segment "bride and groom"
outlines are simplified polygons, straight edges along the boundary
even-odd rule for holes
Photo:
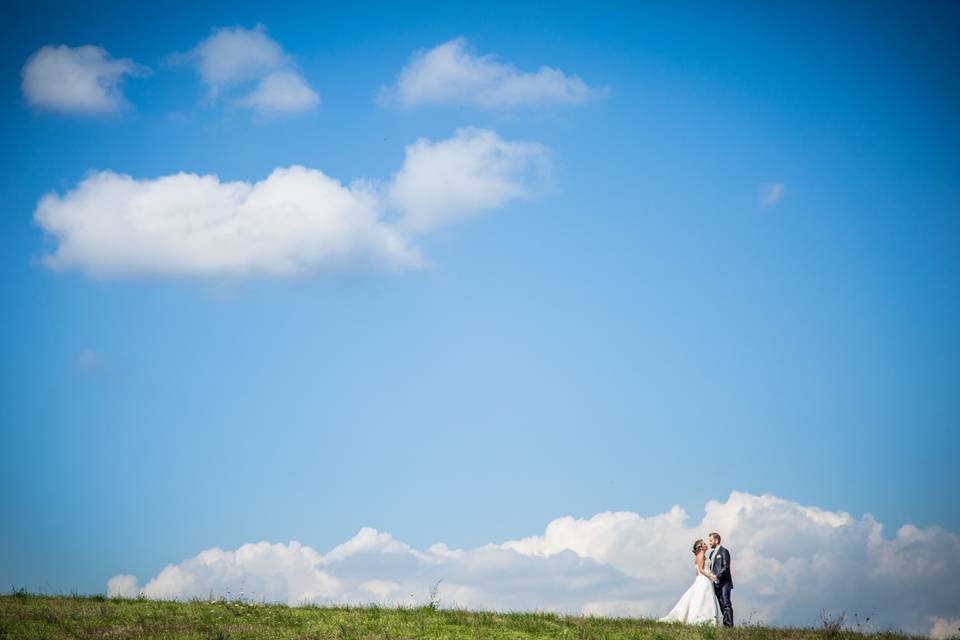
[[[710,533],[707,540],[697,540],[692,547],[695,556],[696,576],[694,582],[667,616],[659,620],[663,622],[680,622],[692,624],[710,623],[716,625],[733,626],[733,612],[731,600],[732,580],[729,551],[720,545],[721,537],[716,533]]]

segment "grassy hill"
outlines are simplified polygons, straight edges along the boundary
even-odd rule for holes
[[[730,629],[704,628],[654,622],[650,620],[568,616],[540,613],[507,613],[419,608],[338,607],[291,607],[274,604],[257,604],[239,601],[191,602],[109,599],[100,596],[84,597],[40,596],[20,593],[0,597],[0,640],[41,639],[45,640],[126,638],[290,640],[324,639],[337,640],[463,639],[520,640],[565,639],[576,640],[758,640],[762,639],[859,640],[866,638],[902,640],[910,637],[899,633],[864,634],[827,625],[820,629],[776,628],[752,626]]]

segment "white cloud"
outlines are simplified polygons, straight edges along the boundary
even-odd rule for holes
[[[310,110],[320,103],[320,99],[297,69],[293,61],[269,35],[262,24],[250,29],[239,27],[217,29],[185,56],[175,56],[175,59],[195,61],[201,80],[207,85],[210,96],[216,98],[227,88],[236,86],[248,92],[233,99],[236,106],[251,108],[263,114],[288,114]]]
[[[390,201],[404,214],[403,225],[419,232],[432,229],[455,219],[472,215],[480,211],[496,207],[510,200],[530,197],[532,188],[543,179],[547,168],[548,153],[545,147],[536,143],[504,141],[493,131],[468,128],[459,130],[453,138],[434,143],[424,137],[406,148],[406,158],[402,168],[395,176],[389,192]]]
[[[215,92],[226,86],[244,81],[258,78],[287,64],[287,57],[280,45],[267,35],[266,28],[262,25],[258,25],[251,30],[240,27],[216,29],[210,36],[198,44],[194,50],[198,72],[205,83]]]
[[[400,72],[394,85],[381,89],[380,99],[383,103],[411,107],[426,104],[449,104],[468,105],[489,109],[509,108],[524,105],[551,104],[581,104],[602,95],[604,91],[591,88],[580,78],[543,65],[535,72],[520,71],[512,65],[500,62],[490,55],[480,56],[472,52],[463,38],[456,38],[431,49],[414,53],[407,65]]]
[[[181,173],[143,181],[108,171],[93,173],[66,195],[48,194],[39,203],[34,218],[58,243],[56,251],[44,257],[47,265],[54,269],[79,268],[98,276],[130,274],[224,276],[257,274],[282,275],[367,262],[376,267],[399,268],[414,266],[419,262],[418,254],[396,230],[380,221],[377,196],[362,184],[347,187],[320,172],[298,166],[274,170],[267,178],[257,183],[220,181],[216,176]]]
[[[145,75],[150,70],[127,59],[115,59],[103,48],[90,45],[77,47],[47,45],[43,47],[30,56],[21,71],[23,94],[28,104],[35,107],[66,113],[86,115],[99,115],[115,113],[128,106],[122,91],[122,82],[125,76]]]
[[[543,610],[600,615],[663,616],[693,579],[691,543],[713,529],[721,532],[733,555],[734,605],[738,618],[777,624],[815,625],[822,610],[869,615],[877,627],[901,627],[911,631],[944,633],[954,624],[960,595],[960,535],[935,528],[902,527],[892,539],[883,538],[881,525],[868,515],[861,518],[805,506],[768,495],[758,496],[733,492],[725,502],[708,502],[703,520],[692,524],[680,508],[648,517],[628,512],[604,513],[585,519],[566,517],[551,521],[542,535],[466,550],[451,550],[440,544],[421,551],[376,530],[364,528],[352,539],[323,555],[298,543],[271,545],[264,542],[242,546],[234,552],[212,549],[167,568],[140,588],[126,576],[117,576],[107,585],[110,596],[138,593],[157,598],[186,598],[237,593],[242,584],[250,597],[284,602],[424,604],[432,585],[441,580],[441,605],[502,610]]]
[[[761,208],[767,208],[772,206],[781,200],[785,192],[786,185],[781,182],[777,182],[764,185],[761,190],[760,201]]]
[[[422,265],[414,234],[529,194],[527,164],[542,161],[546,150],[538,145],[505,142],[490,130],[460,130],[452,139],[435,143],[421,141],[409,148],[402,168],[385,188],[361,180],[347,186],[317,170],[296,166],[277,169],[259,183],[221,181],[217,176],[183,173],[144,180],[108,171],[93,172],[66,194],[48,193],[39,202],[33,217],[57,245],[43,260],[54,270],[78,269],[95,276],[151,275],[212,277],[258,275],[276,276],[345,268],[404,269]]]

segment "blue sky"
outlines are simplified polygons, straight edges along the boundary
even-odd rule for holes
[[[664,513],[677,504],[698,519],[706,502],[740,491],[879,519],[888,535],[904,524],[960,530],[955,494],[959,486],[960,239],[958,7],[943,4],[655,4],[637,7],[543,3],[324,6],[272,3],[75,4],[39,2],[7,7],[3,22],[2,157],[0,393],[5,526],[0,529],[0,584],[50,590],[103,591],[107,578],[124,572],[146,577],[205,548],[295,539],[325,551],[369,525],[419,548],[437,542],[465,548],[532,535],[554,518],[617,511]],[[64,196],[94,171],[109,170],[143,180],[184,172],[253,183],[280,167],[302,164],[346,183],[358,178],[388,183],[417,139],[447,140],[466,127],[495,131],[501,140],[540,144],[550,175],[528,193],[415,238],[425,266],[409,269],[311,268],[286,276],[124,272],[99,276],[80,264],[57,271],[43,265],[59,242],[33,219],[39,200],[50,191]],[[544,65],[581,79],[592,93],[581,101],[485,106],[467,100],[406,106],[377,100],[415,54],[460,37],[469,51],[532,73]],[[293,113],[267,114],[237,106],[239,92],[212,97],[187,53],[222,27],[257,26],[282,48],[286,62],[318,94],[320,103]],[[126,108],[92,115],[33,106],[23,92],[21,72],[30,55],[47,45],[95,45],[151,70],[123,80]]]

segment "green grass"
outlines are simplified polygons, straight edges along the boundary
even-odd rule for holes
[[[463,639],[520,640],[547,639],[594,640],[758,640],[766,638],[808,640],[862,640],[866,638],[901,640],[909,637],[898,633],[861,634],[853,631],[833,629],[774,628],[751,626],[729,629],[704,628],[660,623],[644,619],[618,619],[534,613],[500,613],[430,608],[328,607],[291,607],[275,604],[256,604],[242,601],[186,602],[110,599],[99,596],[86,597],[40,596],[20,592],[0,597],[0,640],[41,639],[45,640],[126,638],[290,640],[324,639],[337,640]]]

